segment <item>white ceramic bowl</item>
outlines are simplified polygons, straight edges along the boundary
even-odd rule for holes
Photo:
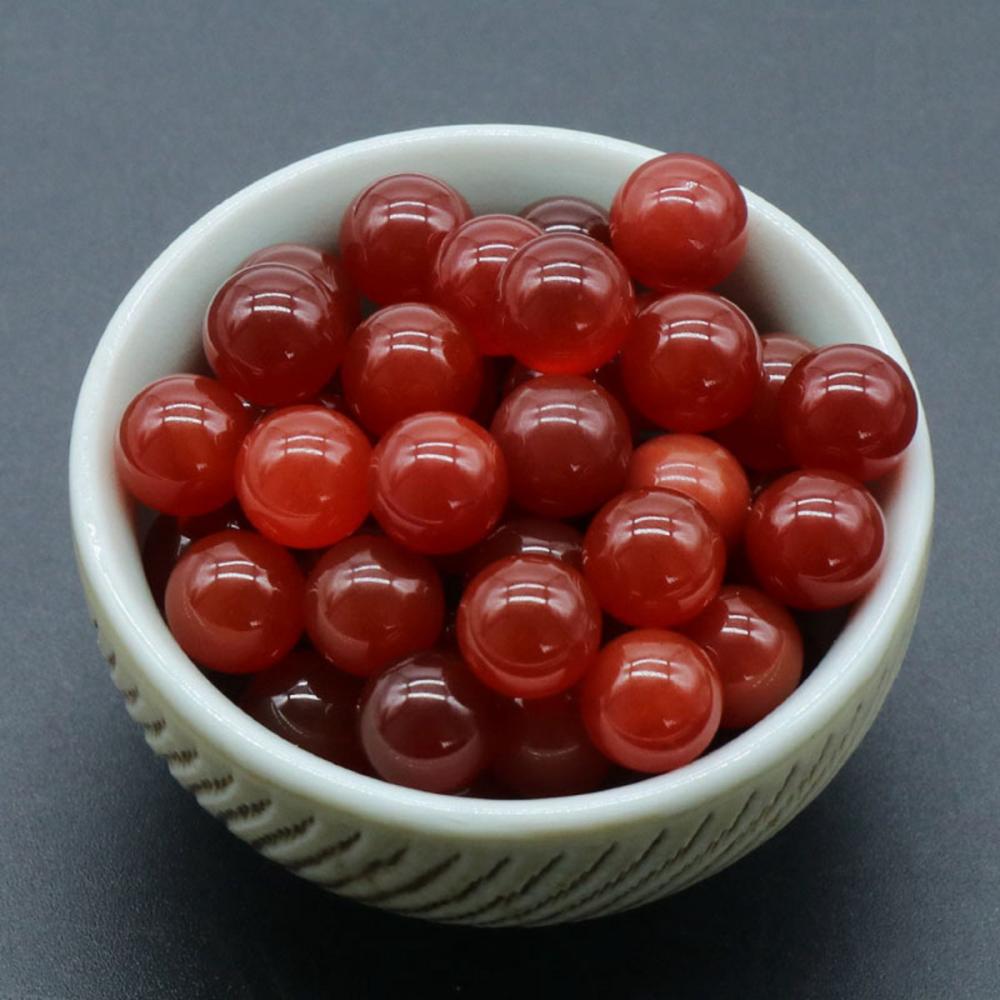
[[[397,787],[341,769],[285,742],[243,714],[206,680],[172,640],[144,581],[130,505],[117,484],[112,461],[114,429],[127,402],[149,380],[190,366],[200,350],[199,321],[215,289],[244,257],[262,245],[289,240],[332,244],[341,212],[358,189],[383,174],[413,170],[433,173],[458,186],[478,212],[514,209],[544,195],[571,192],[607,204],[629,171],[658,151],[614,139],[559,129],[500,125],[433,128],[374,138],[327,151],[278,171],[228,199],[187,230],[147,270],[116,311],[96,351],[80,392],[69,455],[72,519],[80,571],[103,651],[129,710],[174,776],[235,834],[287,869],[345,896],[429,919],[484,925],[531,925],[590,918],[646,903],[690,885],[737,860],[787,823],[831,780],[873,722],[905,654],[921,595],[931,532],[933,479],[930,445],[923,418],[902,468],[883,493],[889,531],[887,561],[880,582],[854,612],[827,655],[796,692],[764,721],[689,767],[624,787],[571,798],[506,802],[444,797]],[[812,236],[771,205],[750,193],[750,250],[728,289],[768,329],[793,330],[819,344],[850,340],[874,345],[907,363],[876,306],[842,264]]]

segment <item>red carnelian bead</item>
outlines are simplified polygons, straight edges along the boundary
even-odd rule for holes
[[[297,548],[317,548],[330,545],[352,533],[369,513],[367,479],[372,446],[361,430],[349,419],[320,405],[283,408],[264,417],[247,437],[237,460],[236,475],[238,497],[249,519],[260,532],[278,543]]]
[[[240,265],[240,269],[263,263],[288,265],[304,271],[325,285],[331,295],[347,329],[352,329],[360,321],[361,313],[360,299],[337,256],[332,253],[313,246],[295,243],[280,243],[263,248],[252,254]]]
[[[358,704],[363,684],[360,680],[335,669],[314,650],[295,649],[277,665],[255,676],[237,700],[239,707],[263,726],[297,746],[324,759],[356,771],[368,771],[357,730]]]
[[[518,214],[544,232],[553,233],[578,233],[596,240],[607,246],[611,245],[610,223],[607,211],[589,200],[571,195],[545,197],[523,208]]]
[[[803,670],[803,642],[795,621],[784,608],[760,591],[748,586],[724,586],[713,602],[695,619],[683,627],[684,633],[707,651],[718,673],[722,686],[722,705],[721,728],[742,729],[755,724],[785,700],[798,685]]]
[[[782,333],[772,333],[761,336],[762,356],[762,376],[757,386],[751,407],[739,418],[714,432],[713,436],[736,456],[743,465],[760,472],[778,471],[793,465],[781,432],[778,410],[778,399],[780,390],[795,363],[814,348],[809,342],[794,335]]]
[[[658,425],[674,431],[698,433],[724,426],[745,412],[751,404],[761,375],[761,344],[751,321],[736,305],[707,291],[666,295],[645,308],[636,318],[632,333],[622,353],[623,377],[629,395],[641,413]]]
[[[409,654],[434,646],[443,628],[445,608],[441,582],[435,569],[425,557],[408,551],[386,537],[359,534],[341,541],[327,551],[314,566],[307,581],[305,613],[307,631],[315,647],[338,668],[360,676],[369,676]]]
[[[297,643],[303,628],[304,580],[293,558],[285,549],[250,531],[223,531],[193,542],[174,569],[167,584],[165,603],[166,619],[176,641],[189,657],[203,667],[229,673],[248,673],[264,669],[281,660]]]
[[[746,529],[746,551],[757,580],[770,595],[785,604],[804,610],[819,610],[851,603],[865,594],[874,583],[881,569],[885,532],[882,514],[872,495],[858,482],[840,473],[807,471],[788,473],[766,488],[753,503]]]
[[[613,397],[594,382],[581,376],[549,375],[526,381],[502,401],[490,428],[506,458],[512,500],[527,511],[553,517],[570,517],[590,512],[613,495],[623,484],[631,452],[631,435],[626,415]]]
[[[474,217],[447,235],[441,244],[435,265],[432,294],[434,300],[466,327],[475,338],[481,351],[489,356],[507,353],[498,306],[498,290],[500,274],[515,250],[539,235],[542,230],[517,216],[496,214]]]
[[[380,436],[401,419],[430,409],[469,414],[478,401],[483,375],[482,360],[474,338],[439,308],[418,303],[402,303],[381,309],[363,322],[350,339],[341,371],[345,397],[360,422],[376,436]]]
[[[875,480],[893,469],[913,436],[917,423],[917,399],[909,378],[897,362],[879,350],[864,345],[844,344],[823,348],[801,359],[788,375],[779,397],[780,422],[786,443],[797,465],[836,470],[862,481]]]
[[[488,691],[482,687],[453,651],[431,650],[415,654],[369,680],[362,697],[360,720],[361,741],[369,762],[380,777],[394,783],[433,792],[448,793],[466,789],[490,762],[494,704]]]
[[[683,288],[706,289],[716,285],[737,266],[745,250],[748,212],[745,198],[738,184],[721,166],[705,158],[687,153],[670,153],[645,162],[630,175],[616,194],[610,213],[612,245],[632,276],[646,286],[664,291]]]
[[[492,563],[513,556],[540,556],[564,562],[576,570],[582,570],[582,536],[576,528],[558,520],[533,517],[517,517],[499,524],[482,542],[462,554],[460,571],[471,578]]]
[[[552,697],[532,701],[516,700],[501,706],[497,753],[492,771],[503,784],[522,796],[533,798],[581,794],[600,788],[609,772],[611,763],[593,745],[582,722],[576,697],[570,691]]]
[[[249,528],[249,523],[237,503],[234,501],[205,515],[177,518],[164,515],[157,516],[150,526],[142,547],[142,558],[145,575],[155,601],[162,608],[167,582],[176,563],[193,541],[225,529],[240,530]]]
[[[592,740],[613,762],[637,772],[656,773],[671,771],[696,759],[708,746],[718,730],[722,705],[722,691],[717,673],[706,652],[684,635],[659,629],[641,629],[624,634],[604,647],[595,665],[582,684],[580,697],[583,719]]]
[[[508,498],[507,472],[502,452],[488,432],[469,419],[450,413],[430,412],[405,419],[384,436],[374,452],[371,475],[372,512],[386,534],[407,547],[426,554],[443,554],[461,551],[482,539],[499,519]]]
[[[117,471],[127,491],[149,508],[172,515],[204,514],[224,504],[233,497],[233,468],[242,442],[254,420],[234,394],[214,379],[196,375],[180,374],[164,377],[145,387],[133,398],[120,420],[115,453]]]
[[[505,696],[531,699],[552,696],[574,685],[589,668],[599,648],[601,633],[601,610],[583,576],[565,563],[539,556],[514,556],[489,565],[470,581],[457,612],[457,637],[464,660],[484,684]]]
[[[591,371],[613,358],[626,338],[634,312],[633,290],[623,267],[609,250],[590,238],[576,234],[551,233],[540,236],[516,250],[501,275],[500,300],[504,318],[504,336],[507,348],[524,365],[548,373],[582,374]]]
[[[345,212],[340,226],[339,241],[342,260],[352,280],[362,293],[379,306],[409,300],[426,300],[431,290],[434,262],[443,239],[471,216],[471,210],[463,197],[445,182],[423,174],[405,173],[385,177],[374,182],[356,196]]]
[[[209,363],[222,382],[245,399],[258,406],[279,406],[303,401],[319,392],[338,368],[350,330],[325,284],[300,269],[286,265],[260,263],[237,272],[223,284],[211,302],[203,323],[203,345]]]
[[[710,514],[728,544],[732,546],[740,539],[749,510],[750,488],[746,475],[736,458],[721,445],[707,437],[685,434],[670,434],[657,437],[641,445],[633,454],[629,465],[626,483],[628,489],[650,488],[671,489],[694,499]]]
[[[625,492],[608,503],[592,520],[584,538],[584,571],[603,609],[621,621],[634,626],[670,626],[689,620],[701,612],[716,595],[722,582],[725,563],[725,544],[717,528],[694,500],[673,491],[644,489]]]

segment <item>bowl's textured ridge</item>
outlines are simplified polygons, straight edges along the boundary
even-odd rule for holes
[[[462,848],[446,836],[415,851],[411,838],[399,831],[373,829],[368,821],[352,825],[342,813],[265,786],[200,743],[143,689],[125,654],[118,652],[95,616],[99,644],[132,718],[140,725],[150,746],[166,760],[171,774],[201,805],[240,838],[273,861],[328,890],[368,904],[434,920],[487,926],[536,925],[592,918],[639,906],[679,891],[734,862],[785,825],[826,786],[860,742],[876,717],[903,659],[917,608],[912,604],[909,629],[898,632],[879,669],[830,724],[801,748],[791,748],[785,758],[753,785],[719,797],[704,810],[634,830],[618,831],[610,842],[599,828],[588,843],[539,844],[527,851],[524,844],[470,842]]]

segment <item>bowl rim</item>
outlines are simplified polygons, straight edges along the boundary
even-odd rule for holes
[[[547,126],[498,124],[436,126],[386,134],[341,145],[292,163],[247,186],[212,209],[176,238],[144,272],[115,311],[94,353],[82,383],[72,426],[69,469],[71,520],[79,571],[119,648],[128,653],[141,678],[196,737],[255,779],[277,786],[312,803],[386,826],[466,838],[536,838],[685,814],[772,769],[795,748],[821,731],[875,672],[920,592],[932,528],[934,483],[930,443],[922,404],[917,431],[897,476],[897,503],[903,503],[908,546],[859,606],[822,661],[791,697],[761,722],[704,757],[676,771],[613,788],[571,797],[527,800],[493,800],[439,795],[394,785],[341,768],[292,745],[241,712],[194,667],[162,629],[152,634],[138,623],[106,557],[109,548],[120,544],[107,521],[107,484],[98,482],[96,450],[110,445],[92,429],[117,351],[129,337],[131,315],[180,257],[209,238],[224,220],[274,191],[335,160],[372,157],[382,149],[407,144],[439,144],[456,149],[469,140],[502,142],[513,139],[542,148],[560,144],[580,153],[599,152],[644,160],[661,151],[606,136]],[[864,313],[875,342],[910,371],[906,359],[876,305],[849,271],[817,238],[768,202],[744,188],[751,214],[781,228]],[[178,669],[179,656],[191,669]]]

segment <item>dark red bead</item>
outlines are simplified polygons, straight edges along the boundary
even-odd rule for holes
[[[553,233],[578,233],[596,240],[610,247],[611,243],[610,225],[608,212],[597,204],[586,199],[570,195],[558,195],[540,199],[521,209],[518,214],[545,232]]]
[[[363,684],[359,679],[337,670],[313,650],[296,649],[275,666],[254,676],[238,700],[239,707],[263,726],[297,746],[324,759],[356,771],[368,771],[358,734],[358,704]]]
[[[433,649],[409,657],[370,680],[362,696],[360,720],[361,741],[367,757],[377,774],[387,781],[432,792],[447,793],[466,789],[489,764],[492,752],[493,702],[487,690],[480,685],[454,652]]]
[[[374,182],[357,195],[344,213],[339,232],[339,246],[343,263],[356,287],[373,302],[382,306],[409,300],[427,301],[431,293],[434,263],[441,244],[446,236],[471,217],[471,210],[463,197],[445,182],[423,174],[406,173],[384,177]]]

